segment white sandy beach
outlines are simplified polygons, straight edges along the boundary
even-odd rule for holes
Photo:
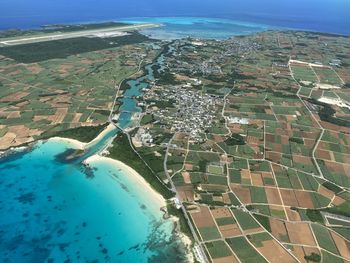
[[[112,159],[107,157],[103,157],[99,155],[96,154],[86,159],[85,162],[88,164],[101,161],[107,162],[113,165],[122,170],[129,176],[130,176],[140,189],[143,189],[150,194],[150,196],[156,203],[159,208],[166,206],[166,201],[163,197],[163,196],[156,192],[144,178],[136,171],[132,168],[120,161]]]
[[[109,124],[102,132],[98,134],[98,136],[93,139],[93,140],[88,143],[85,144],[85,147],[88,147],[99,141],[101,138],[111,131],[117,128],[112,124]]]
[[[101,162],[106,162],[112,165],[117,169],[123,170],[125,175],[129,176],[131,180],[135,183],[136,188],[140,189],[148,194],[146,198],[150,198],[155,207],[160,211],[160,207],[164,207],[167,205],[166,201],[163,196],[153,189],[149,183],[136,171],[132,168],[120,161],[99,155],[100,154],[95,154],[86,159],[83,163],[90,164]],[[50,140],[58,141],[72,145],[76,149],[80,149],[82,150],[92,145],[97,142],[107,133],[115,129],[115,125],[110,124],[94,139],[88,143],[84,143],[77,140],[65,138],[57,137],[51,138]],[[177,231],[178,235],[182,242],[189,251],[188,256],[188,262],[194,262],[194,258],[191,251],[192,243],[191,239],[180,231]],[[169,219],[178,223],[179,218],[173,216]]]
[[[77,140],[67,138],[57,137],[53,137],[48,140],[53,141],[60,142],[68,144],[74,147],[74,149],[77,149],[82,150],[86,147],[87,143],[84,143]]]
[[[99,133],[97,137],[96,137],[91,141],[87,143],[82,142],[78,140],[68,138],[58,137],[53,137],[48,140],[52,141],[56,141],[70,144],[71,145],[76,149],[78,149],[82,150],[92,145],[97,142],[107,133],[113,130],[114,129],[116,129],[114,125],[113,124],[109,124],[101,133]]]
[[[85,160],[86,163],[92,163],[101,161],[105,161],[110,163],[121,169],[136,182],[137,186],[145,190],[156,203],[159,208],[166,206],[166,201],[163,196],[156,192],[144,178],[136,171],[132,168],[120,161],[98,155],[97,154],[92,156]],[[188,255],[188,262],[194,262],[194,258],[191,249],[192,243],[191,239],[180,231],[177,231],[178,236],[182,242],[189,251]],[[179,218],[173,216],[169,219],[179,223]]]

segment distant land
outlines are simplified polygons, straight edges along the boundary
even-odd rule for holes
[[[0,29],[19,28],[37,28],[43,25],[56,24],[70,24],[75,23],[118,20],[127,18],[154,17],[196,17],[217,18],[248,22],[276,27],[290,28],[320,32],[334,33],[350,35],[350,17],[349,13],[350,7],[350,2],[346,0],[296,0],[292,1],[258,0],[234,1],[227,0],[209,1],[193,0],[189,1],[183,0],[174,1],[170,0],[134,0],[128,1],[124,0],[118,1],[108,0],[96,1],[73,1],[67,0],[53,1],[39,0],[28,2],[20,0],[7,0],[1,3],[0,14]]]

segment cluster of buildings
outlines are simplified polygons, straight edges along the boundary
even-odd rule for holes
[[[148,129],[143,129],[145,128],[140,127],[134,137],[134,142],[135,146],[147,146],[149,147],[154,146],[152,135],[149,133]]]
[[[147,108],[155,117],[158,120],[168,129],[174,132],[184,132],[190,135],[191,138],[195,140],[201,140],[200,134],[210,127],[216,118],[218,105],[223,104],[223,98],[207,94],[202,94],[202,92],[197,90],[191,89],[181,86],[173,86],[168,88],[162,87],[160,92],[157,91],[157,87],[152,88],[147,94],[145,98],[158,101],[172,101],[174,102],[172,107],[165,107],[160,109],[152,107]]]
[[[223,42],[223,44],[216,50],[215,54],[209,57],[204,60],[199,56],[195,55],[197,54],[196,48],[204,45],[198,41],[193,41],[190,39],[182,39],[184,40],[179,40],[175,43],[176,49],[179,52],[174,52],[172,57],[167,57],[167,64],[171,65],[172,71],[180,73],[189,73],[192,75],[221,75],[222,73],[221,65],[226,61],[234,56],[243,56],[247,53],[260,49],[261,47],[259,44],[253,41],[246,41],[234,39],[230,39]],[[186,57],[186,54],[189,55],[189,57]]]

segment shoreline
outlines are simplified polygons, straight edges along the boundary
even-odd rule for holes
[[[136,183],[138,187],[142,187],[147,193],[150,193],[156,202],[157,206],[159,206],[159,212],[161,208],[166,206],[166,200],[162,195],[152,188],[152,187],[139,173],[129,166],[122,162],[121,161],[95,154],[85,159],[84,163],[87,164],[91,164],[97,162],[106,162],[112,165],[116,168],[120,168],[123,172],[124,171],[126,175],[131,177],[132,180]]]
[[[167,206],[167,200],[146,181],[142,175],[141,175],[131,167],[124,163],[118,160],[96,154],[87,158],[84,163],[88,165],[95,163],[102,162],[106,162],[112,165],[116,168],[120,168],[127,176],[131,176],[132,180],[136,183],[136,187],[141,187],[156,201],[156,205],[160,212],[162,208]],[[180,219],[174,215],[170,215],[170,217],[163,220],[170,220],[174,225],[174,232],[175,236],[179,239],[184,246],[187,251],[187,255],[188,262],[194,262],[194,257],[192,251],[191,251],[193,243],[191,239],[184,233],[179,229],[179,223]]]
[[[153,188],[147,180],[134,169],[123,162],[112,158],[103,156],[99,153],[96,153],[83,161],[84,164],[89,165],[95,163],[101,162],[105,162],[111,165],[116,169],[121,169],[125,175],[129,177],[133,182],[136,189],[139,187],[148,195],[146,198],[151,198],[152,202],[157,209],[157,212],[163,213],[161,208],[167,207],[167,201],[158,191]],[[45,142],[49,141],[61,143],[68,145],[74,149],[83,150],[94,144],[94,143],[98,141],[107,133],[117,128],[113,124],[109,124],[100,134],[91,141],[87,143],[85,143],[75,139],[60,137],[53,137],[43,140],[34,141],[29,145],[24,146],[12,147],[6,151],[0,152],[0,158],[8,151],[20,150],[24,150],[29,148],[30,146],[40,142]],[[193,242],[188,236],[179,229],[179,218],[174,215],[170,215],[170,217],[166,219],[162,216],[163,220],[170,220],[174,225],[174,234],[177,238],[184,246],[188,253],[186,254],[188,262],[194,262],[194,257],[192,251]]]
[[[86,148],[87,144],[74,139],[59,137],[52,137],[46,140],[42,140],[45,141],[52,141],[65,143],[70,145],[74,146],[74,149],[84,150]]]
[[[244,25],[253,26],[260,26],[264,28],[263,32],[264,30],[282,31],[291,31],[304,32],[313,34],[317,34],[334,37],[350,37],[350,33],[344,32],[330,31],[322,30],[318,30],[314,28],[306,28],[290,25],[275,25],[271,23],[252,21],[246,18],[235,19],[225,16],[222,17],[213,15],[214,16],[207,16],[203,15],[193,16],[179,15],[177,16],[123,16],[114,18],[106,19],[100,19],[79,21],[75,21],[56,22],[40,25],[35,25],[20,27],[21,26],[7,27],[0,27],[0,31],[5,31],[13,29],[18,30],[24,31],[29,30],[39,31],[51,26],[71,26],[97,24],[109,23],[110,22],[115,23],[119,23],[129,25],[131,20],[134,20],[135,24],[143,23],[139,20],[146,19],[153,19],[182,18],[205,19],[216,20],[220,20],[228,22],[239,23]],[[165,26],[163,22],[160,26]],[[136,30],[141,32],[142,30]],[[233,37],[234,35],[230,36]]]
[[[74,149],[83,150],[84,150],[100,140],[105,134],[117,128],[112,124],[109,124],[104,130],[97,135],[94,139],[89,142],[82,142],[78,140],[69,138],[55,136],[41,141],[55,141],[60,142],[67,143],[70,145],[74,146]],[[40,140],[38,141],[32,143],[35,143],[40,141]]]
[[[106,134],[115,129],[117,129],[116,126],[111,123],[109,123],[103,130],[103,131],[98,134],[94,139],[87,143],[85,143],[85,148],[92,146],[93,144],[97,142]],[[78,139],[77,141],[79,142]]]

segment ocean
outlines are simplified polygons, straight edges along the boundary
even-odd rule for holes
[[[0,0],[0,29],[17,28],[31,28],[49,24],[73,23],[118,20],[128,18],[153,17],[184,17],[217,18],[273,27],[298,29],[331,33],[350,35],[350,1],[346,0],[243,0],[236,1],[228,0],[124,0],[83,0],[59,0],[55,1],[41,0]]]
[[[97,154],[104,150],[120,131],[112,125],[86,146],[83,155],[76,159],[66,159],[77,146],[73,143],[55,139],[33,143],[30,147],[11,150],[0,156],[0,262],[26,263],[31,262],[183,262],[187,257],[183,242],[174,229],[176,225],[173,219],[164,219],[160,209],[165,203],[159,201],[159,195],[145,183],[139,183],[144,179],[139,176],[132,175],[128,169],[105,158],[96,158]],[[143,95],[144,89],[149,87],[149,81],[154,80],[152,65],[146,65],[145,75],[128,81],[129,87],[125,92],[125,96],[118,98],[121,104],[119,111],[118,127],[126,128],[133,124],[132,114],[140,111],[135,97]],[[155,63],[162,67],[163,57],[159,56]],[[91,157],[93,158],[88,167],[83,163]]]
[[[87,173],[84,166],[75,162],[62,162],[58,157],[68,149],[75,148],[74,144],[53,139],[46,142],[40,142],[27,149],[19,149],[6,157],[0,158],[0,168],[1,172],[0,181],[0,262],[154,262],[159,262],[165,259],[169,262],[176,262],[176,258],[180,253],[180,243],[175,238],[172,233],[174,226],[172,220],[164,220],[153,192],[141,184],[125,170],[104,159],[94,160],[89,164],[94,173]]]

